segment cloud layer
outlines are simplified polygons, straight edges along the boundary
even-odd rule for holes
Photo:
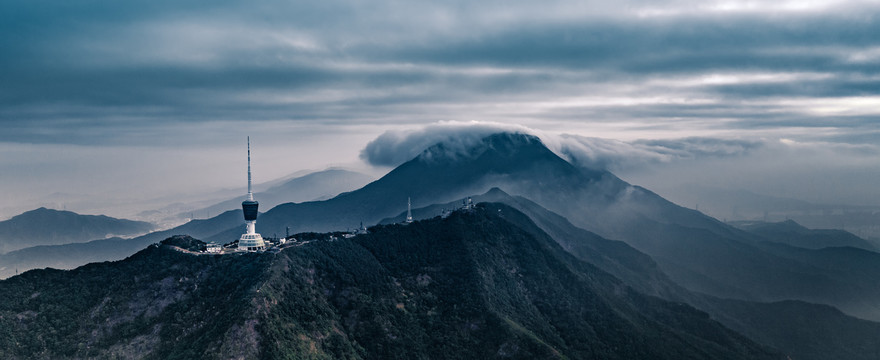
[[[182,135],[182,128],[194,123],[282,121],[347,126],[406,126],[453,119],[519,123],[542,129],[618,137],[634,131],[643,139],[649,131],[668,137],[741,134],[772,131],[810,139],[871,143],[880,140],[879,110],[875,105],[880,99],[880,5],[874,1],[812,2],[697,1],[543,2],[539,5],[526,1],[375,2],[323,1],[319,3],[276,1],[130,1],[123,5],[77,0],[59,3],[14,0],[3,3],[0,13],[0,119],[7,131],[0,133],[0,141],[81,144],[160,141]],[[124,138],[145,130],[157,133],[153,138]]]
[[[449,121],[432,124],[414,130],[387,131],[370,142],[361,152],[361,158],[372,165],[395,167],[415,157],[430,146],[441,143],[451,151],[464,151],[488,135],[501,132],[530,134],[539,137],[548,148],[575,165],[589,168],[615,171],[649,164],[664,163],[681,160],[721,158],[747,155],[754,150],[764,147],[766,141],[693,137],[677,139],[624,141],[611,139],[545,132],[519,125],[476,121],[466,122]]]
[[[0,3],[0,140],[8,170],[21,164],[28,171],[1,171],[0,192],[32,197],[68,188],[73,181],[104,190],[120,186],[94,177],[139,165],[148,174],[178,173],[174,187],[194,186],[231,186],[237,182],[224,175],[240,170],[238,147],[246,134],[255,139],[256,150],[275,157],[261,160],[278,175],[301,169],[356,161],[363,144],[392,128],[359,154],[373,164],[387,166],[405,161],[428,142],[452,138],[467,142],[452,125],[471,120],[517,130],[517,124],[547,132],[540,137],[556,152],[583,166],[614,169],[620,173],[660,165],[695,164],[705,159],[756,169],[776,155],[788,164],[816,150],[827,164],[874,166],[861,151],[871,152],[880,139],[880,4],[876,1],[685,1],[681,0],[565,1],[348,1],[135,0],[123,2],[10,0]],[[152,177],[134,176],[115,181],[133,189],[157,188]],[[814,172],[797,170],[800,180],[832,170],[858,178],[860,172],[816,166]],[[128,155],[91,161],[89,166],[61,161],[111,153]],[[842,174],[840,185],[867,192],[872,190],[846,181]],[[488,130],[473,126],[476,136]]]

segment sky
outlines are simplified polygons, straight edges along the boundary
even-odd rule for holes
[[[4,195],[0,218],[43,205],[89,213],[129,216],[134,209],[218,190],[244,188],[246,135],[252,138],[256,182],[268,181],[300,170],[344,166],[379,175],[406,157],[369,152],[392,140],[423,145],[439,128],[451,135],[488,128],[515,129],[537,133],[559,153],[582,166],[606,168],[634,183],[658,189],[696,183],[822,202],[880,205],[880,52],[880,1],[391,1],[347,1],[135,0],[126,2],[9,0],[0,3],[0,190]]]

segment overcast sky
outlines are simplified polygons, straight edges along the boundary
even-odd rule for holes
[[[500,127],[523,127],[539,133],[584,166],[608,167],[628,180],[648,186],[696,181],[812,200],[878,204],[880,175],[880,2],[876,1],[447,1],[317,1],[163,0],[111,2],[84,0],[7,0],[0,4],[0,185],[5,199],[0,212],[32,208],[53,193],[84,194],[97,198],[134,199],[244,185],[245,135],[253,138],[255,178],[262,182],[304,169],[320,169],[330,165],[361,167],[379,165],[376,175],[391,164],[360,155],[369,142],[389,131],[398,138],[428,134],[424,127],[471,126],[473,121]]]

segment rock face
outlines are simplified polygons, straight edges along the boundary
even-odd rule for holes
[[[369,359],[458,358],[753,359],[778,359],[785,358],[724,327],[693,307],[639,294],[609,274],[570,255],[545,233],[523,229],[524,214],[502,204],[481,204],[476,210],[413,223],[372,227],[369,234],[333,241],[317,241],[272,253],[221,255],[196,255],[175,251],[168,246],[152,246],[127,259],[113,263],[91,264],[71,271],[37,270],[0,282],[0,292],[7,298],[0,306],[0,358],[82,358],[89,357],[164,358],[332,358]]]

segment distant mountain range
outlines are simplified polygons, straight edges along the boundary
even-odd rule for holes
[[[5,278],[30,269],[49,267],[60,269],[71,269],[92,262],[99,262],[123,259],[151,244],[158,242],[167,237],[178,234],[189,234],[202,238],[210,236],[226,226],[235,219],[242,219],[241,211],[230,210],[213,218],[204,220],[194,220],[173,229],[154,232],[130,239],[114,238],[51,246],[47,245],[25,248],[0,255],[0,277]]]
[[[348,170],[331,168],[326,170],[310,173],[287,180],[271,187],[265,191],[256,193],[255,198],[259,199],[261,208],[268,210],[282,203],[324,200],[335,197],[341,193],[358,189],[375,179],[364,174]],[[180,214],[186,218],[191,214],[218,214],[230,210],[239,209],[244,198],[244,193],[242,196],[224,201],[210,206]]]
[[[812,249],[820,249],[830,247],[851,247],[874,251],[879,250],[872,243],[846,231],[831,229],[809,229],[804,227],[792,220],[788,220],[781,222],[739,221],[730,223],[739,228],[763,237],[772,242],[777,242],[797,247]]]
[[[144,234],[156,228],[151,224],[146,222],[119,219],[101,215],[82,215],[68,211],[55,210],[44,208],[39,208],[18,215],[8,220],[0,221],[0,253],[41,245],[55,245],[101,239],[117,236],[128,236]]]
[[[52,229],[56,242],[36,241],[30,244],[7,248],[8,254],[0,253],[0,278],[4,278],[29,269],[48,267],[67,269],[93,262],[122,259],[150,244],[171,235],[184,233],[202,237],[208,237],[239,224],[241,219],[240,208],[242,199],[231,199],[194,212],[220,214],[207,219],[194,220],[172,229],[144,235],[133,239],[107,238],[108,233],[101,233],[102,226],[95,223],[94,217],[64,218],[59,219],[51,216],[35,216],[31,213],[52,213],[56,210],[39,209],[19,216],[6,222],[23,218],[29,219],[31,226],[27,228],[17,225],[18,233],[29,239],[45,236],[45,229]],[[301,174],[277,183],[266,191],[257,194],[262,209],[267,209],[282,201],[293,201],[312,200],[355,189],[372,180],[368,175],[342,169],[328,169],[323,171]],[[153,229],[152,224],[149,229],[135,232],[117,232],[117,236],[144,234]],[[141,225],[150,223],[133,222]],[[74,213],[62,212],[69,215]]]
[[[844,229],[865,238],[874,240],[875,246],[880,243],[880,206],[857,206],[842,204],[831,204],[815,203],[796,199],[758,194],[750,191],[725,189],[691,184],[687,184],[679,187],[666,188],[659,192],[677,203],[697,208],[706,214],[725,221],[754,221],[777,222],[791,219],[809,228],[818,229]]]

